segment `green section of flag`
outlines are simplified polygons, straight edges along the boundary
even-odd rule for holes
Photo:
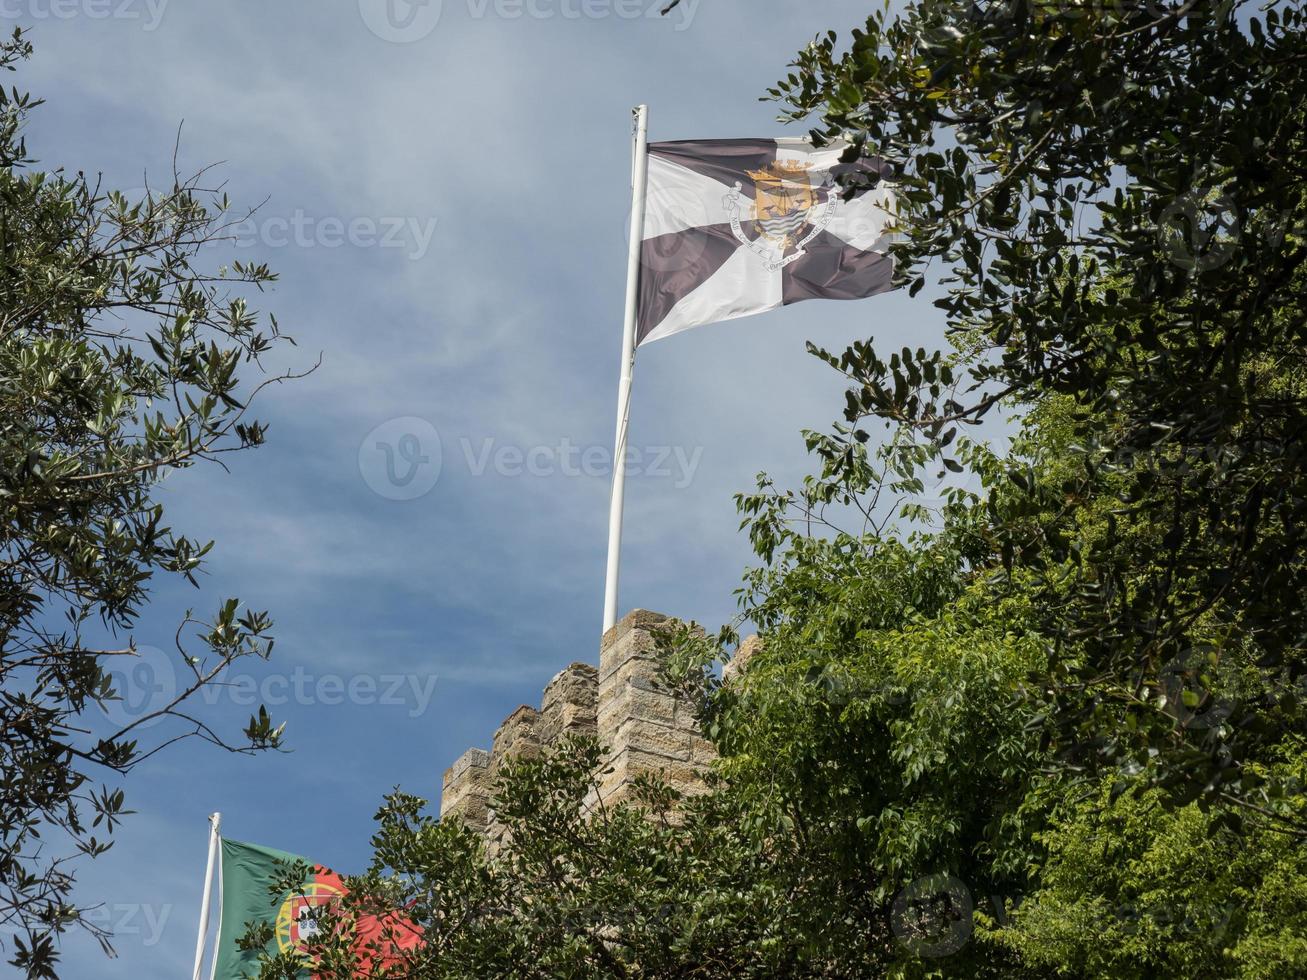
[[[221,843],[221,914],[213,980],[237,980],[258,975],[258,953],[254,951],[242,952],[237,947],[237,941],[245,931],[247,923],[261,921],[275,924],[278,908],[269,889],[279,872],[278,862],[306,861],[298,856],[275,849],[224,839]],[[275,938],[268,946],[269,954],[278,952]]]

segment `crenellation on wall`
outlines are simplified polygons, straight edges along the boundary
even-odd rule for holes
[[[683,794],[692,795],[705,791],[704,773],[717,757],[713,744],[702,735],[691,703],[661,685],[656,633],[678,622],[665,615],[636,608],[605,633],[601,641],[598,667],[577,661],[555,675],[543,691],[539,710],[523,704],[508,716],[494,734],[491,750],[470,749],[445,774],[440,810],[442,819],[456,819],[485,836],[493,852],[506,845],[505,829],[496,819],[491,800],[497,777],[506,760],[537,756],[570,734],[594,735],[608,751],[597,787],[586,805],[612,805],[630,800],[633,783],[642,775],[655,775]],[[726,668],[736,674],[759,647],[755,636],[743,642]]]
[[[488,830],[490,801],[492,793],[490,775],[491,754],[484,749],[470,748],[444,773],[440,809],[441,819],[459,820],[471,829],[484,833]]]
[[[704,789],[701,768],[692,761],[692,740],[700,731],[690,702],[668,690],[660,682],[660,666],[657,654],[657,632],[676,622],[665,615],[637,609],[626,616],[602,638],[599,661],[598,722],[600,737],[611,753],[591,802],[609,805],[629,800],[633,782],[642,775],[656,775],[681,792],[694,793]]]
[[[491,752],[491,774],[496,774],[503,762],[521,757],[530,758],[538,754],[542,744],[539,734],[541,719],[540,712],[528,705],[521,705],[506,718],[494,734]]]
[[[539,733],[542,744],[552,745],[565,735],[597,735],[597,669],[591,665],[577,662],[570,665],[554,677],[546,687],[541,700]]]
[[[762,639],[755,634],[742,640],[734,654],[724,665],[722,669],[722,678],[724,683],[729,683],[746,669],[749,662],[762,648]]]
[[[600,679],[603,680],[603,652],[615,646],[618,641],[626,638],[632,633],[642,634],[644,640],[650,639],[652,629],[671,622],[671,617],[653,611],[636,608],[629,613],[602,635],[600,647],[601,653]],[[652,644],[648,649],[653,650]]]

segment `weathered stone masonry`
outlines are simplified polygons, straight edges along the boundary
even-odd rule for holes
[[[496,731],[490,750],[470,748],[445,772],[440,809],[441,819],[455,819],[485,835],[495,847],[503,841],[504,828],[496,821],[490,800],[498,769],[508,759],[535,755],[555,744],[564,734],[593,734],[608,750],[606,769],[592,803],[612,804],[628,798],[632,781],[641,774],[656,773],[672,787],[690,795],[703,790],[703,770],[716,756],[711,743],[702,736],[689,703],[659,686],[655,632],[670,621],[665,615],[637,609],[618,622],[602,639],[598,667],[575,662],[556,675],[545,688],[539,710],[525,705],[512,712]]]

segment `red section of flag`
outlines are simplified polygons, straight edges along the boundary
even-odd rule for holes
[[[380,915],[370,914],[359,915],[354,925],[354,951],[359,968],[368,976],[373,971],[401,964],[403,951],[415,949],[422,943],[422,929],[399,910]],[[319,900],[300,901],[305,905],[318,905],[337,900],[347,894],[347,889],[339,875],[323,867],[315,867],[313,878],[316,894],[323,897]],[[309,937],[313,928],[311,916],[299,915],[293,917],[295,945],[302,945]]]
[[[404,951],[417,948],[422,942],[422,929],[400,912],[392,912],[381,916],[361,916],[356,927],[355,951],[360,965],[368,970],[392,966],[402,962]]]

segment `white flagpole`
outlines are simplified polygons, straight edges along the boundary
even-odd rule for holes
[[[210,827],[208,853],[193,972],[193,980],[201,980],[201,974],[209,923],[210,898],[212,892],[215,864],[220,844],[220,834],[221,814],[216,812],[208,816]]]
[[[627,440],[632,379],[636,344],[636,323],[640,256],[643,237],[644,209],[647,181],[647,129],[648,107],[643,104],[633,109],[635,128],[634,136],[631,208],[623,341],[619,375],[616,432],[610,512],[603,627],[604,633],[615,625],[617,616],[620,551],[622,528]]]

